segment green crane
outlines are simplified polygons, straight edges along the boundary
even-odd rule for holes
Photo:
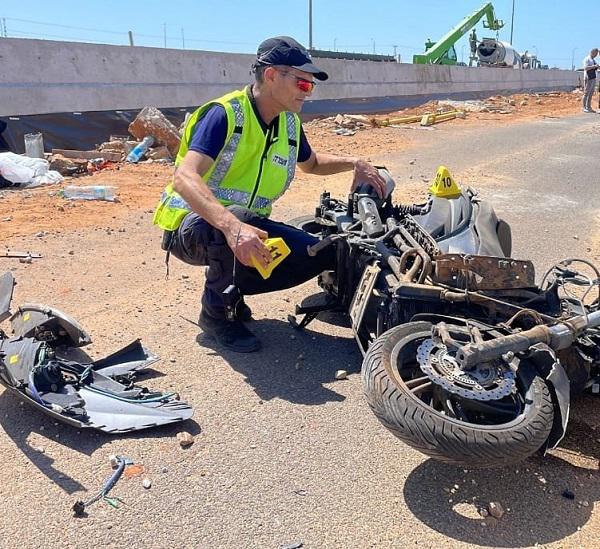
[[[425,45],[426,50],[425,53],[413,56],[413,64],[434,64],[455,65],[457,62],[457,57],[454,45],[458,40],[477,24],[479,20],[485,16],[487,18],[483,22],[483,27],[496,31],[502,28],[504,25],[503,21],[496,19],[492,3],[488,2],[479,9],[470,15],[466,17],[455,27],[435,43],[428,39]]]

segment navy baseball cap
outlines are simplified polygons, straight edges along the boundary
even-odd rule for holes
[[[253,66],[265,66],[276,65],[289,66],[296,69],[313,74],[316,79],[323,81],[328,79],[328,74],[318,68],[314,65],[307,49],[291,37],[283,36],[278,36],[263,41],[259,46],[257,52],[257,58]]]

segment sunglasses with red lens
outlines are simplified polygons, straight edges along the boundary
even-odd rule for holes
[[[312,93],[316,84],[315,82],[295,75],[288,71],[284,71],[277,69],[280,74],[293,77],[296,81],[296,85],[299,90],[305,93]]]

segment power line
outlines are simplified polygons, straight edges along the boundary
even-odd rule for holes
[[[127,36],[128,31],[119,31],[93,28],[59,24],[18,18],[5,18],[6,20],[24,23],[75,30],[80,30],[88,32],[94,32],[117,35]],[[188,42],[195,42],[211,44],[238,45],[248,45],[255,46],[255,43],[246,42],[219,40],[212,40],[192,38],[186,36],[185,39]],[[139,37],[159,39],[164,41],[165,39],[179,41],[182,37],[165,35],[163,26],[163,35],[157,35],[133,32],[135,37]],[[37,33],[30,33],[33,35],[43,36],[43,34]],[[46,36],[52,36],[56,37],[57,35],[46,34]]]

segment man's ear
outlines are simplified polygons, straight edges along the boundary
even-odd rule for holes
[[[270,82],[274,81],[275,75],[277,71],[274,66],[270,66],[266,67],[263,73],[263,79],[266,81]]]

